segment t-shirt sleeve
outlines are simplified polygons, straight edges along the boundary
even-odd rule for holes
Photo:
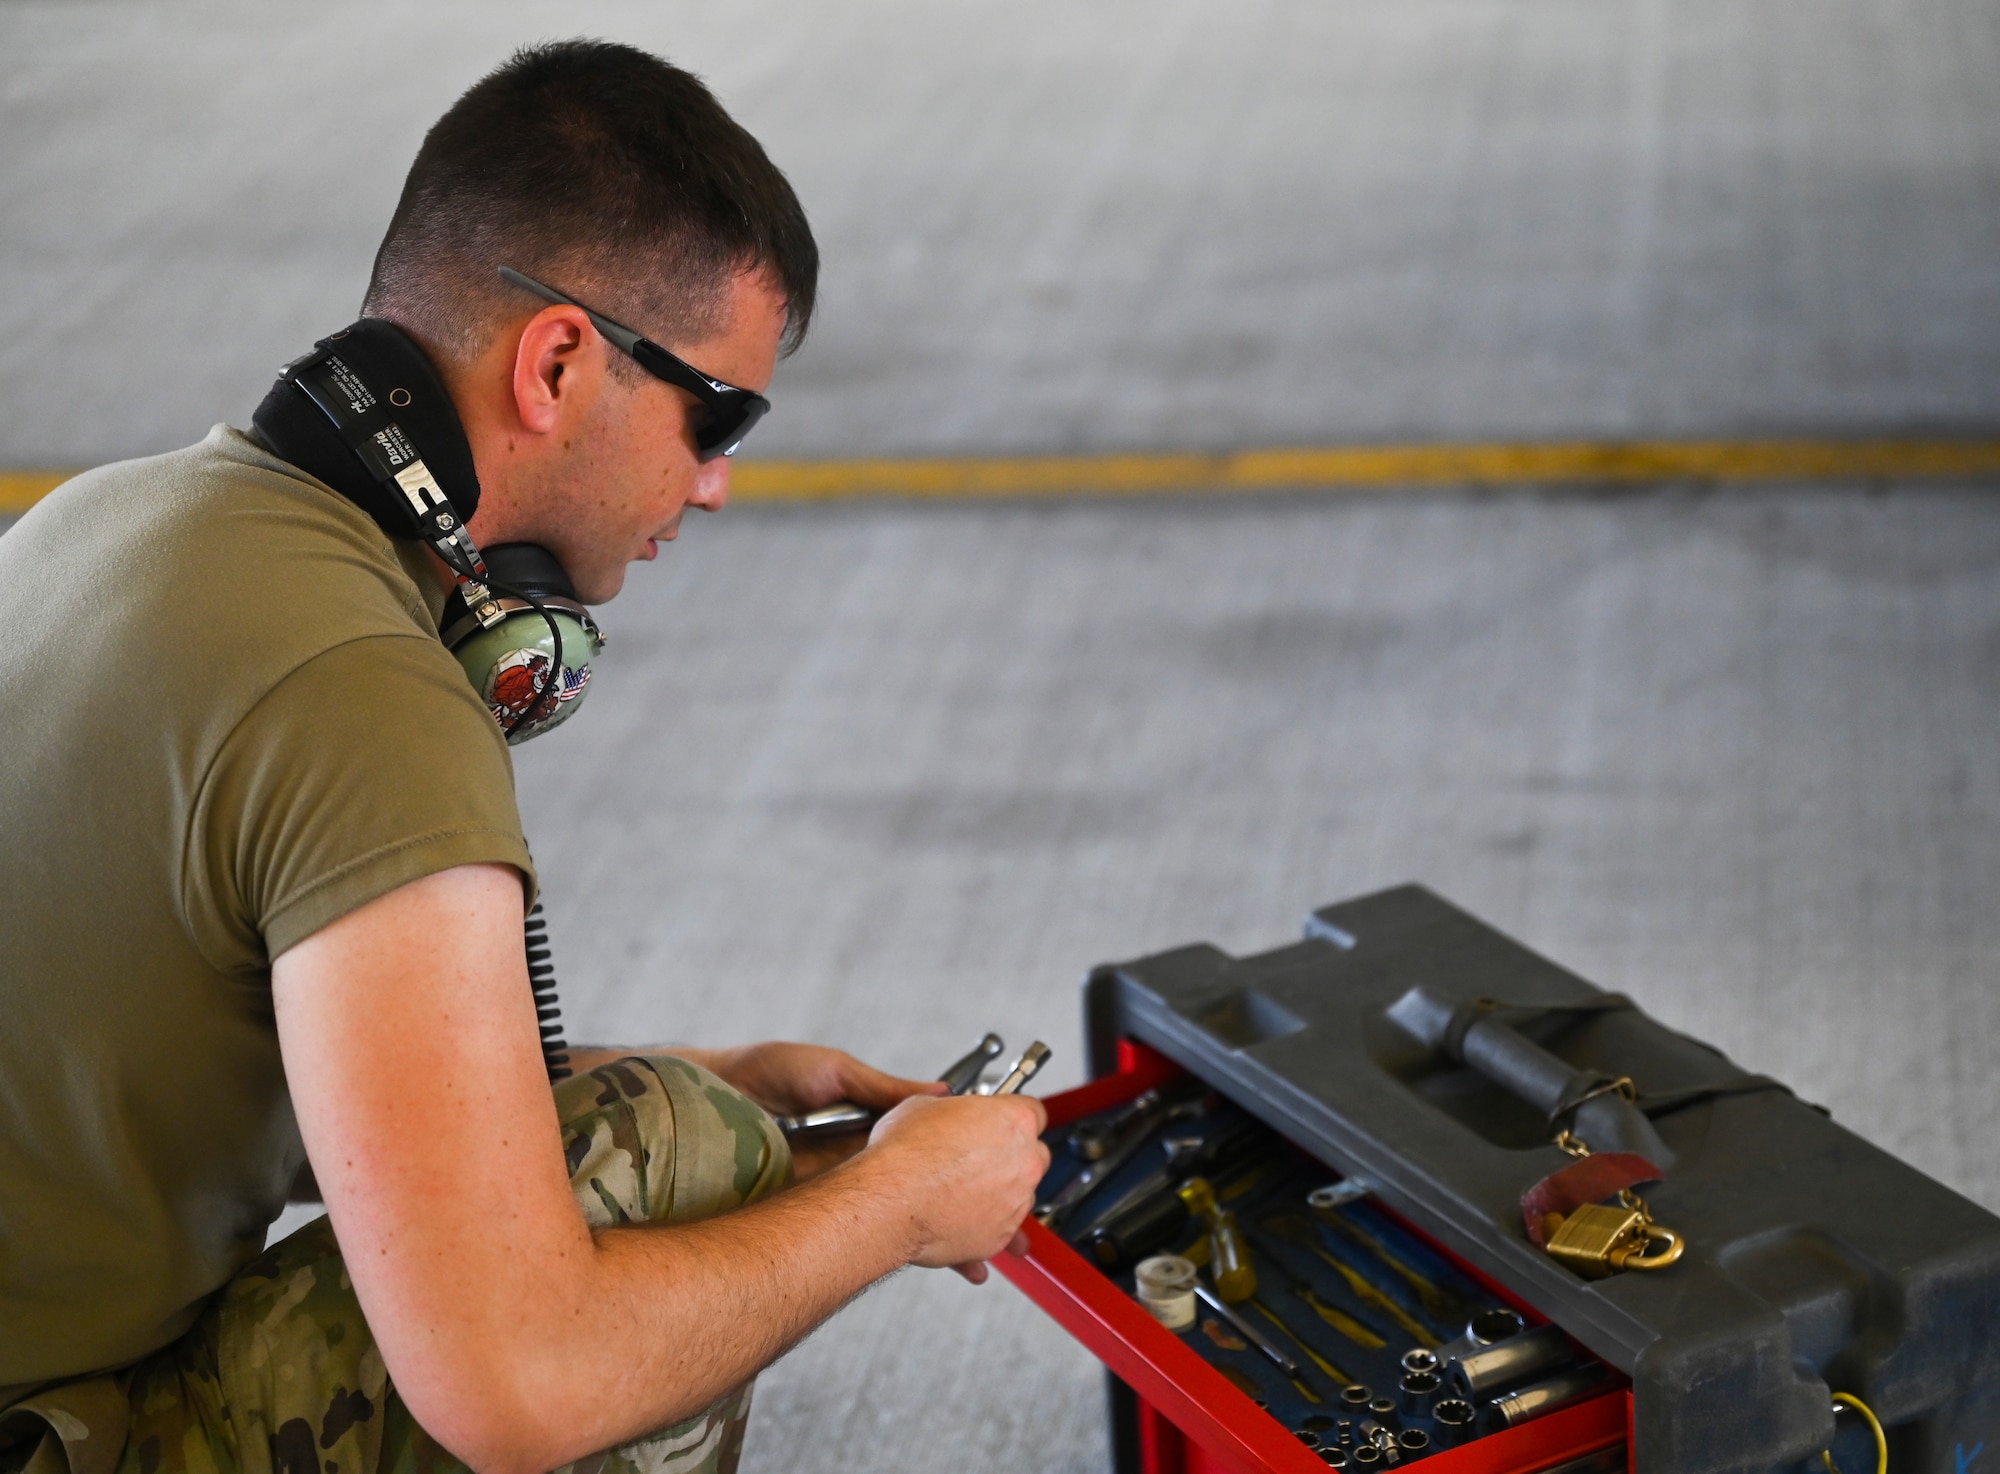
[[[434,640],[383,634],[343,643],[312,658],[271,689],[238,721],[209,764],[191,815],[183,863],[183,906],[196,945],[222,971],[256,969],[337,918],[410,881],[456,866],[487,861],[515,866],[531,894],[535,879],[515,799],[511,759],[498,727],[450,656]]]

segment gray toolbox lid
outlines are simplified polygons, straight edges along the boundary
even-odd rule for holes
[[[1208,1080],[1317,1158],[1372,1185],[1381,1200],[1630,1376],[1635,1384],[1636,1467],[1645,1474],[1714,1474],[1799,1468],[1832,1441],[1831,1391],[1860,1395],[1892,1429],[1892,1468],[1966,1474],[1983,1443],[2000,1459],[2000,1219],[1834,1123],[1824,1112],[1546,960],[1420,886],[1409,885],[1315,911],[1303,942],[1242,959],[1201,944],[1094,971],[1086,984],[1086,1021],[1096,1073],[1110,1072],[1121,1035],[1150,1044]],[[1657,1220],[1685,1235],[1686,1253],[1672,1268],[1588,1282],[1529,1243],[1520,1211],[1522,1193],[1571,1159],[1551,1143],[1547,1112],[1455,1060],[1437,1025],[1452,1008],[1484,999],[1553,1010],[1496,1015],[1566,1068],[1631,1078],[1650,1112],[1634,1126],[1624,1102],[1602,1096],[1575,1116],[1576,1134],[1601,1150],[1637,1144],[1607,1139],[1651,1129],[1672,1165],[1644,1194]]]

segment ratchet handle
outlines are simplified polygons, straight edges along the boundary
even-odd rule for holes
[[[1001,1054],[1005,1047],[1003,1037],[989,1031],[972,1051],[953,1063],[939,1077],[953,1095],[964,1095],[975,1085],[986,1065]]]
[[[774,1117],[775,1122],[784,1135],[792,1139],[808,1139],[846,1134],[869,1129],[879,1117],[879,1112],[852,1102],[841,1102],[831,1106],[798,1115]]]

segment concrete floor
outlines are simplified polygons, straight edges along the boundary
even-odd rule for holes
[[[13,3],[0,16],[0,466],[77,464],[186,444],[219,418],[247,416],[277,365],[352,316],[382,227],[422,132],[458,92],[520,42],[553,34],[602,34],[655,47],[702,71],[796,179],[826,250],[821,336],[781,377],[758,451],[808,456],[1576,434],[1638,436],[1991,428],[2000,410],[2000,11],[1983,0],[1234,0],[799,3],[391,4],[369,0],[311,11],[222,0]]]
[[[2000,967],[2000,506],[1989,487],[1798,488],[1719,493],[1678,487],[1614,498],[1531,494],[754,510],[704,520],[603,615],[615,638],[586,715],[518,765],[575,1034],[619,1039],[825,1037],[912,1072],[934,1068],[987,1027],[1056,1044],[1050,1089],[1079,1078],[1075,984],[1089,964],[1199,938],[1244,951],[1284,941],[1313,905],[1413,877],[1833,1109],[1837,1117],[1988,1206],[2000,1209]],[[569,5],[558,25],[659,46],[704,71],[798,180],[828,252],[827,312],[813,344],[781,374],[760,451],[804,455],[1504,436],[1992,429],[2000,408],[2000,15],[1978,0],[1432,0],[980,6],[861,0],[846,6]],[[551,31],[546,7],[358,4],[334,12],[106,0],[0,8],[0,465],[79,463],[185,443],[218,417],[242,422],[278,362],[349,315],[407,158],[434,113],[513,43]],[[747,1469],[1096,1469],[1103,1459],[1094,1363],[1009,1289],[911,1273],[869,1294],[765,1378]]]
[[[1612,501],[1517,496],[759,512],[705,520],[605,613],[614,639],[589,711],[562,738],[523,748],[518,769],[574,1028],[583,1037],[730,1039],[774,1032],[833,1040],[911,1072],[938,1068],[986,1027],[1053,1043],[1050,1089],[1081,1078],[1076,984],[1087,965],[1201,938],[1240,952],[1288,941],[1312,905],[1417,877],[1554,957],[1831,1107],[1837,1118],[1992,1207],[2000,1207],[2000,964],[2000,763],[2000,509],[1985,490],[1867,492],[1795,488],[1746,497],[1663,492]],[[1095,1470],[1101,1455],[1092,1364],[1010,1290],[912,1274],[871,1295],[769,1375],[754,1468],[931,1470],[946,1447],[975,1469]]]

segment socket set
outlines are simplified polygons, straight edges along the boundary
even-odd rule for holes
[[[1048,1132],[1053,1161],[1041,1188],[1036,1217],[1328,1467],[1381,1468],[1421,1460],[1617,1389],[1623,1382],[1555,1327],[1533,1324],[1404,1224],[1198,1082],[1183,1078]]]

